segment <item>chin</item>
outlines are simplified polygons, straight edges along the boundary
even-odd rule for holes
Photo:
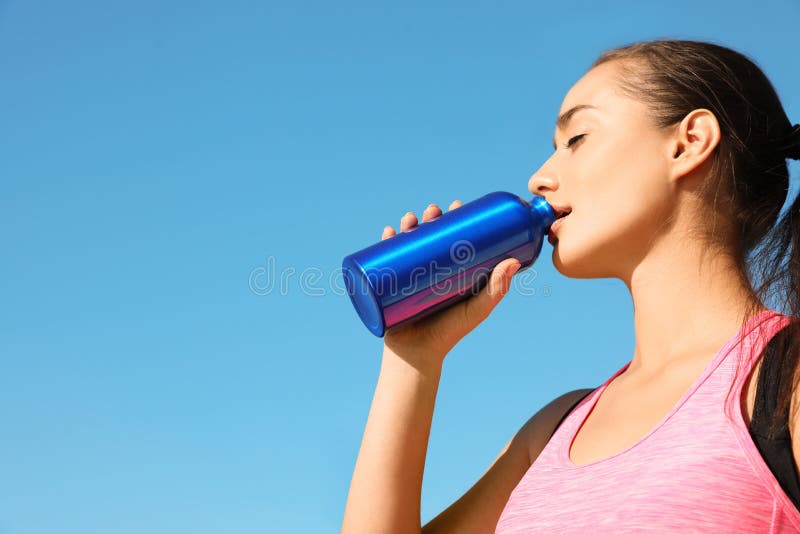
[[[580,245],[576,243],[574,247],[563,247],[562,243],[558,242],[553,249],[552,257],[553,265],[560,274],[569,278],[580,279],[611,278],[616,276],[611,269],[606,267],[604,259],[600,253],[601,247],[587,247],[588,249],[580,250]]]

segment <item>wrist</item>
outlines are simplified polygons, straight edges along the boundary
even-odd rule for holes
[[[423,377],[438,379],[441,374],[445,355],[438,351],[422,348],[404,348],[400,350],[385,342],[383,350],[382,361],[382,366],[398,366],[407,368],[417,373]]]

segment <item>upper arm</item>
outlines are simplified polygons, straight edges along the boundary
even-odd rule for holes
[[[454,532],[494,532],[496,525],[512,491],[549,440],[552,433],[564,412],[582,396],[586,395],[592,389],[582,389],[568,392],[555,399],[534,414],[507,443],[491,465],[475,484],[462,496],[423,527],[424,534]]]

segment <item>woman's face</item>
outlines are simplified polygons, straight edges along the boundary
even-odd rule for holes
[[[675,205],[676,192],[668,177],[668,162],[670,158],[669,132],[657,129],[649,120],[646,105],[619,94],[617,84],[618,66],[614,61],[596,66],[583,76],[567,93],[558,114],[570,119],[558,125],[555,135],[556,148],[553,154],[530,178],[529,189],[532,193],[544,196],[550,203],[572,210],[559,227],[553,253],[554,266],[564,275],[575,278],[625,277],[650,249]],[[575,112],[568,118],[574,106],[592,106]]]

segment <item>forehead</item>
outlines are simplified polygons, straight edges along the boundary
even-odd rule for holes
[[[587,113],[610,113],[630,111],[626,108],[637,107],[641,109],[641,105],[620,93],[618,85],[619,67],[614,61],[596,66],[590,70],[571,87],[562,103],[559,115],[578,105],[590,105],[599,109]]]

